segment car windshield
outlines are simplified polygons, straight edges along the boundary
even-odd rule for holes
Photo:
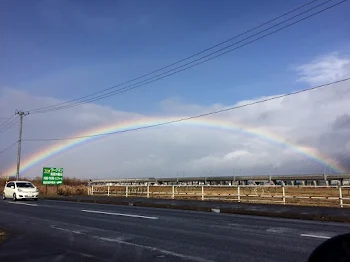
[[[34,188],[33,184],[32,184],[28,182],[18,182],[16,183],[17,187],[22,188]]]

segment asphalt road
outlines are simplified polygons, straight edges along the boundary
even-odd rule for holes
[[[311,251],[328,238],[341,234],[350,232],[350,225],[345,224],[259,217],[175,210],[109,205],[41,200],[37,202],[31,201],[0,201],[0,227],[9,233],[9,237],[0,247],[0,261],[107,261],[242,261],[246,262],[255,261],[306,261]]]

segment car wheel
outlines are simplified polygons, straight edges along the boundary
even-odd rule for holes
[[[13,197],[13,201],[16,201],[17,200],[16,195],[14,192]]]
[[[6,197],[4,192],[3,191],[2,199],[5,200],[6,200]]]

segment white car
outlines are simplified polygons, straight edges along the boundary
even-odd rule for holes
[[[3,201],[7,198],[11,198],[15,201],[21,199],[31,199],[38,200],[39,196],[39,191],[31,182],[25,181],[9,181],[8,184],[7,182],[3,191]]]

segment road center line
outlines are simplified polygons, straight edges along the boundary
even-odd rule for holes
[[[319,238],[322,239],[329,239],[332,237],[324,236],[317,235],[307,234],[300,234],[300,236],[305,237]]]
[[[155,220],[153,219],[159,219],[158,217],[154,217],[138,215],[128,214],[120,213],[108,212],[92,210],[80,210],[83,212],[91,213],[102,214],[111,215],[120,216],[131,217],[138,218],[151,219]]]
[[[32,206],[37,206],[35,207],[39,206],[37,204],[33,204],[20,202],[8,202],[6,203],[15,204],[23,205]]]

